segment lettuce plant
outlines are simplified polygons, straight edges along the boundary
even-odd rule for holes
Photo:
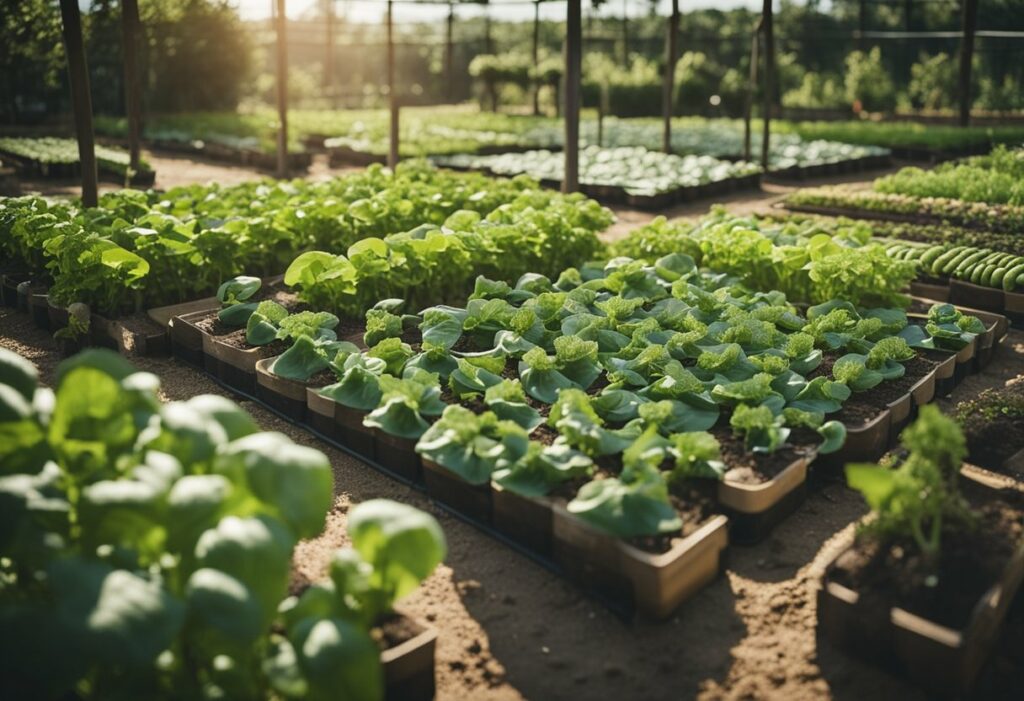
[[[368,346],[374,346],[383,339],[401,337],[403,330],[402,317],[384,309],[369,309],[365,314],[366,328],[364,335],[364,343]]]
[[[527,403],[526,395],[520,381],[512,379],[503,379],[496,384],[487,387],[484,394],[484,400],[489,409],[501,420],[513,421],[528,431],[532,430],[543,422],[539,412]]]
[[[621,452],[639,436],[641,426],[637,423],[629,424],[621,429],[608,429],[604,427],[604,422],[593,408],[589,398],[584,392],[578,389],[566,389],[561,392],[551,408],[548,418],[548,425],[558,430],[569,445],[592,457],[615,454]]]
[[[696,478],[721,480],[726,472],[726,466],[721,460],[720,445],[715,437],[705,431],[678,432],[669,436],[670,446],[668,450],[674,461],[674,465],[668,477],[669,483]]]
[[[499,384],[503,381],[500,374],[504,369],[506,361],[503,356],[481,356],[470,358],[463,357],[456,359],[457,366],[450,374],[448,383],[453,393],[460,398],[465,398],[475,395],[482,395],[491,387]]]
[[[246,340],[250,345],[257,346],[267,345],[277,339],[280,322],[288,316],[288,312],[286,308],[278,303],[271,300],[264,300],[256,305],[246,321]]]
[[[319,393],[346,407],[360,411],[368,412],[376,408],[380,403],[382,395],[379,379],[386,369],[386,361],[359,352],[349,353],[342,352],[337,355],[332,363],[332,367],[338,378],[338,382],[321,389]]]
[[[428,459],[455,474],[470,484],[481,485],[488,483],[500,460],[514,462],[526,454],[529,441],[527,431],[514,422],[501,420],[490,410],[479,415],[459,405],[449,405],[439,419],[423,433],[416,446],[416,451]]]
[[[978,318],[964,314],[949,304],[937,304],[930,308],[924,328],[916,324],[908,325],[899,335],[912,347],[926,349],[941,349],[958,351],[970,344],[977,335],[985,332],[985,325]]]
[[[783,412],[783,418],[787,426],[794,428],[801,427],[816,431],[822,437],[822,443],[818,445],[817,450],[818,454],[827,454],[835,452],[844,446],[847,434],[845,425],[835,420],[825,421],[822,412],[808,411],[788,406]]]
[[[218,318],[224,323],[230,326],[241,326],[246,323],[250,314],[257,308],[256,304],[248,301],[258,292],[262,284],[259,278],[247,276],[238,276],[221,284],[217,291],[216,297],[222,305],[222,309],[218,313]]]
[[[608,477],[591,481],[581,487],[574,499],[568,503],[567,510],[593,526],[611,535],[621,538],[630,538],[671,533],[679,530],[683,524],[669,501],[669,491],[664,475],[657,469],[665,455],[664,439],[659,437],[655,428],[651,427],[622,453],[624,467],[619,477]]]
[[[594,468],[590,458],[559,441],[549,446],[545,446],[535,441],[530,441],[525,453],[520,455],[504,456],[499,459],[497,468],[492,475],[493,481],[510,491],[525,497],[539,497],[545,495],[562,483],[577,478],[589,476]]]
[[[363,419],[364,425],[381,430],[393,436],[410,440],[418,440],[430,426],[428,419],[441,415],[445,409],[437,376],[418,369],[414,369],[401,379],[387,374],[379,376],[378,383],[382,394],[380,404]]]
[[[369,357],[384,361],[386,373],[396,376],[400,376],[408,361],[414,356],[414,352],[409,344],[403,342],[397,338],[385,338],[366,352]]]
[[[785,421],[782,415],[775,415],[769,407],[761,406],[753,407],[745,405],[738,405],[734,411],[729,421],[735,435],[743,436],[745,450],[760,453],[773,453],[784,444],[790,432],[785,426]]]
[[[542,348],[536,347],[524,353],[519,364],[519,372],[521,381],[526,393],[538,401],[553,405],[558,397],[560,391],[574,387],[574,383],[560,371],[559,363],[556,357],[548,355]]]

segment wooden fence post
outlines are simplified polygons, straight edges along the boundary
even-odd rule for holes
[[[959,125],[967,127],[970,121],[971,93],[971,77],[975,38],[978,0],[964,0],[962,23],[962,29],[963,33],[960,50],[959,85]]]
[[[678,0],[672,0],[671,11],[667,27],[666,46],[666,61],[663,90],[663,152],[672,153],[671,123],[673,112],[673,101],[675,70],[677,58],[677,42],[679,26],[679,7]]]
[[[279,124],[277,139],[277,156],[276,173],[279,178],[285,178],[288,173],[288,131],[287,114],[288,88],[287,37],[287,22],[285,0],[276,0],[276,34],[277,104]]]
[[[579,188],[579,125],[582,40],[581,0],[567,0],[567,32],[565,48],[565,87],[563,92],[564,98],[565,137],[564,154],[565,158],[562,191],[566,193],[576,192]]]
[[[98,180],[92,117],[91,96],[88,71],[82,36],[81,15],[77,0],[60,0],[63,36],[67,58],[70,84],[82,180],[82,204],[86,207],[95,207],[98,202]]]
[[[769,165],[770,143],[770,126],[772,107],[774,96],[774,48],[772,0],[764,0],[763,6],[762,27],[764,34],[764,51],[765,57],[764,75],[763,116],[762,156],[761,160],[763,169],[767,172]]]
[[[755,98],[758,79],[759,50],[759,39],[762,25],[758,23],[754,29],[751,46],[749,81],[744,109],[744,135],[743,160],[750,162],[752,158],[751,148],[752,133],[752,111]]]
[[[130,160],[130,170],[138,172],[140,165],[141,118],[141,94],[137,59],[138,55],[138,40],[140,25],[138,0],[122,0],[121,14],[126,111]]]
[[[399,112],[395,81],[395,56],[393,30],[393,0],[387,0],[387,18],[386,22],[387,34],[387,79],[389,99],[390,118],[389,147],[387,165],[392,169],[396,167],[399,160]]]
[[[532,43],[532,62],[535,69],[538,65],[539,61],[539,42],[540,20],[540,4],[541,0],[534,0],[534,17]],[[535,80],[533,86],[533,114],[536,116],[540,114],[540,106],[539,97],[540,85],[539,80]]]

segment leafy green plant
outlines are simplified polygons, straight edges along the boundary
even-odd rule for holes
[[[411,373],[401,379],[387,374],[381,375],[378,379],[381,396],[380,404],[363,419],[364,425],[381,430],[393,436],[410,440],[417,440],[431,427],[427,419],[440,416],[445,409],[437,376],[415,368]]]
[[[785,425],[785,419],[781,414],[777,415],[768,407],[760,406],[754,407],[746,405],[738,405],[729,420],[735,434],[743,436],[745,449],[749,451],[759,453],[774,453],[788,438],[790,431]]]
[[[0,613],[9,634],[0,643],[4,672],[3,689],[17,694],[106,698],[110,689],[139,698],[226,696],[250,698],[292,697],[327,698],[343,687],[352,699],[379,699],[384,691],[380,649],[370,632],[397,599],[413,590],[444,556],[444,539],[432,516],[392,502],[370,502],[352,509],[348,523],[356,553],[338,554],[355,577],[331,592],[333,583],[311,588],[298,602],[286,598],[293,547],[321,532],[334,495],[328,458],[277,433],[261,433],[245,411],[221,396],[200,395],[183,402],[160,403],[158,379],[109,351],[89,350],[60,365],[53,391],[39,386],[34,366],[10,351],[0,351],[0,497],[5,517],[0,525]]]
[[[476,485],[487,484],[500,461],[514,462],[526,454],[529,439],[526,430],[514,422],[501,420],[492,412],[477,414],[459,405],[448,405],[441,417],[420,438],[415,450],[431,461],[452,472],[467,482]]]
[[[923,406],[917,421],[901,433],[901,441],[908,454],[899,466],[894,468],[865,464],[850,464],[845,467],[848,485],[862,493],[876,517],[861,528],[864,533],[883,538],[902,537],[914,543],[925,560],[933,565],[940,554],[942,528],[947,524],[971,525],[973,517],[957,486],[959,470],[966,453],[964,437],[958,425],[933,406]]]

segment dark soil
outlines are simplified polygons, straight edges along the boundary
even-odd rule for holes
[[[806,379],[809,381],[818,377],[824,377],[832,379],[832,370],[834,363],[843,355],[835,351],[829,351],[824,353],[821,363],[813,370],[806,375]]]
[[[854,546],[840,557],[831,573],[834,580],[869,597],[870,603],[886,608],[897,606],[952,629],[963,629],[980,598],[1002,576],[1004,568],[1024,537],[1024,494],[1010,492],[997,496],[991,489],[971,487],[965,491],[977,518],[973,528],[960,523],[944,522],[941,540],[941,554],[936,564],[927,562],[911,538],[899,535],[880,542],[868,534],[861,534]]]
[[[422,632],[423,628],[412,619],[397,613],[393,613],[384,617],[371,631],[372,636],[382,651],[393,648],[417,636]]]
[[[682,529],[673,533],[627,539],[629,544],[646,552],[655,553],[669,552],[676,540],[689,536],[706,523],[708,519],[715,515],[716,503],[711,490],[714,486],[714,482],[698,480],[691,482],[678,482],[670,488],[670,502],[682,521]],[[700,482],[707,482],[703,486]]]
[[[885,409],[884,404],[880,407],[875,405],[868,399],[855,394],[844,403],[842,408],[839,412],[829,415],[830,419],[838,420],[848,428],[859,428],[879,416]]]
[[[894,380],[885,381],[870,390],[857,395],[858,399],[879,409],[884,409],[890,404],[900,399],[909,393],[913,386],[935,368],[939,364],[919,355],[904,364],[905,374],[901,377]]]
[[[730,481],[745,484],[759,484],[769,481],[779,474],[795,461],[807,454],[812,448],[820,442],[820,437],[815,433],[807,430],[799,429],[792,431],[787,443],[771,454],[749,452],[745,449],[742,437],[735,435],[728,426],[719,426],[710,431],[719,442],[723,461],[728,469],[726,476]]]
[[[977,398],[965,401],[957,405],[955,413],[965,432],[970,462],[992,470],[1001,470],[1006,460],[1024,448],[1024,383],[1017,382],[1002,389],[984,391]]]

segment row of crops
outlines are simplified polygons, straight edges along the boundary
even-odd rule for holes
[[[323,183],[273,183],[109,195],[93,211],[31,197],[0,202],[0,245],[10,263],[3,280],[15,303],[43,301],[42,324],[66,309],[63,334],[85,345],[100,342],[109,322],[215,294],[216,300],[167,312],[174,350],[222,382],[426,492],[464,517],[499,533],[566,574],[661,617],[714,577],[729,543],[761,540],[804,499],[808,469],[877,458],[902,434],[905,451],[899,465],[847,467],[849,484],[864,493],[876,519],[826,574],[818,623],[834,637],[866,636],[881,650],[895,634],[864,626],[895,608],[954,629],[1000,620],[1012,596],[1000,589],[995,606],[975,607],[993,585],[1009,587],[1005,558],[1020,558],[1020,500],[959,477],[966,450],[962,429],[926,404],[990,360],[1006,329],[1006,318],[903,295],[921,270],[918,261],[893,249],[898,232],[849,221],[737,217],[716,210],[698,224],[658,220],[609,248],[596,237],[613,218],[591,199],[545,192],[531,179],[498,180],[409,162],[393,173],[378,167]],[[131,372],[118,357],[93,351],[71,360],[58,375],[55,411],[20,360],[4,357],[11,432],[30,447],[8,484],[19,530],[54,483],[72,515],[68,538],[48,519],[41,538],[74,550],[97,575],[96,593],[51,610],[39,603],[70,589],[23,590],[18,581],[0,591],[0,606],[25,613],[25,631],[57,610],[68,640],[89,648],[54,686],[123,673],[147,690],[202,680],[219,692],[317,697],[331,684],[357,698],[378,698],[388,677],[379,644],[363,644],[397,597],[413,589],[443,556],[443,541],[429,517],[373,502],[348,516],[355,552],[337,556],[329,581],[280,606],[283,590],[265,591],[260,560],[242,557],[256,535],[217,560],[213,532],[250,533],[231,519],[260,521],[286,561],[291,542],[318,532],[332,493],[315,452],[251,433],[235,406],[197,397],[194,408],[154,402],[155,380]],[[102,606],[105,577],[146,589],[161,603],[142,607],[156,616],[133,628]],[[182,488],[182,511],[168,512],[178,482],[193,477],[227,479],[208,511],[190,503],[214,493],[212,485]],[[101,668],[111,648],[121,654],[143,627],[152,638],[136,646],[138,669]],[[303,464],[316,499],[286,486],[275,465]],[[262,612],[244,627],[223,611],[242,611],[247,588]],[[950,665],[931,682],[966,684],[977,669]],[[91,407],[80,382],[95,382],[107,409]],[[918,237],[942,246],[949,231],[919,227]],[[165,452],[178,460],[178,473],[146,462]],[[33,687],[38,666],[26,662],[18,680]],[[944,641],[913,625],[908,633],[940,647]],[[151,486],[164,479],[150,503],[132,481]],[[19,567],[59,567],[25,560],[27,549],[11,560]],[[921,655],[893,650],[913,672]],[[874,575],[881,561],[900,585]],[[281,537],[267,519],[280,520],[293,534]],[[842,591],[871,593],[853,603]],[[127,416],[124,432],[105,430]],[[891,557],[896,549],[923,557]]]
[[[43,137],[0,137],[0,155],[5,161],[18,167],[21,171],[44,177],[63,178],[79,175],[79,158],[77,141],[69,138]],[[110,178],[123,184],[129,183],[138,186],[152,185],[156,174],[147,162],[141,160],[138,171],[131,170],[129,154],[118,147],[97,146],[95,152],[99,176]]]

